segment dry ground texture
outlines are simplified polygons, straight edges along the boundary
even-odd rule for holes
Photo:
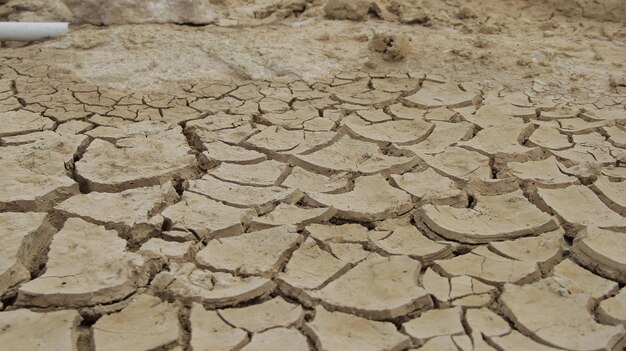
[[[181,1],[3,0],[0,17],[11,20],[72,20],[72,30],[62,38],[36,43],[2,43],[0,63],[0,348],[11,350],[358,350],[486,351],[491,350],[622,350],[626,342],[626,5],[623,0],[529,1],[427,1]]]

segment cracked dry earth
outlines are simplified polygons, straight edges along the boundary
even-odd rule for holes
[[[0,67],[0,252],[0,344],[15,350],[473,350],[622,350],[626,333],[626,117],[624,94],[566,101],[533,90],[504,94],[487,92],[476,84],[416,72],[372,73],[347,72],[314,81],[283,82],[240,80],[170,84],[167,91],[146,94],[93,85],[37,61],[5,58]]]

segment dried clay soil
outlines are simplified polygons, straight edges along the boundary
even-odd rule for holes
[[[621,350],[626,344],[626,144],[625,19],[616,11],[605,11],[615,2],[577,2],[573,9],[557,1],[484,1],[376,2],[266,1],[236,6],[205,26],[167,24],[77,25],[64,37],[39,43],[4,43],[0,53],[0,346],[13,350],[435,350],[439,351],[498,350]],[[19,16],[8,1],[5,16]]]

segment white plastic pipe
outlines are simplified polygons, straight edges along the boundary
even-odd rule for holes
[[[62,22],[0,22],[0,41],[34,41],[49,38],[54,38],[68,31],[68,23]]]

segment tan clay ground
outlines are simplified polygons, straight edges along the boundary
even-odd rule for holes
[[[623,350],[626,342],[626,4],[619,1],[296,1],[188,1],[188,8],[167,7],[165,18],[138,0],[120,8],[110,1],[31,1],[0,1],[0,18],[71,21],[77,24],[62,38],[36,43],[5,43],[0,52],[0,344],[2,350],[191,350],[464,351]],[[209,25],[126,24],[157,21]],[[87,24],[121,24],[102,27]]]

